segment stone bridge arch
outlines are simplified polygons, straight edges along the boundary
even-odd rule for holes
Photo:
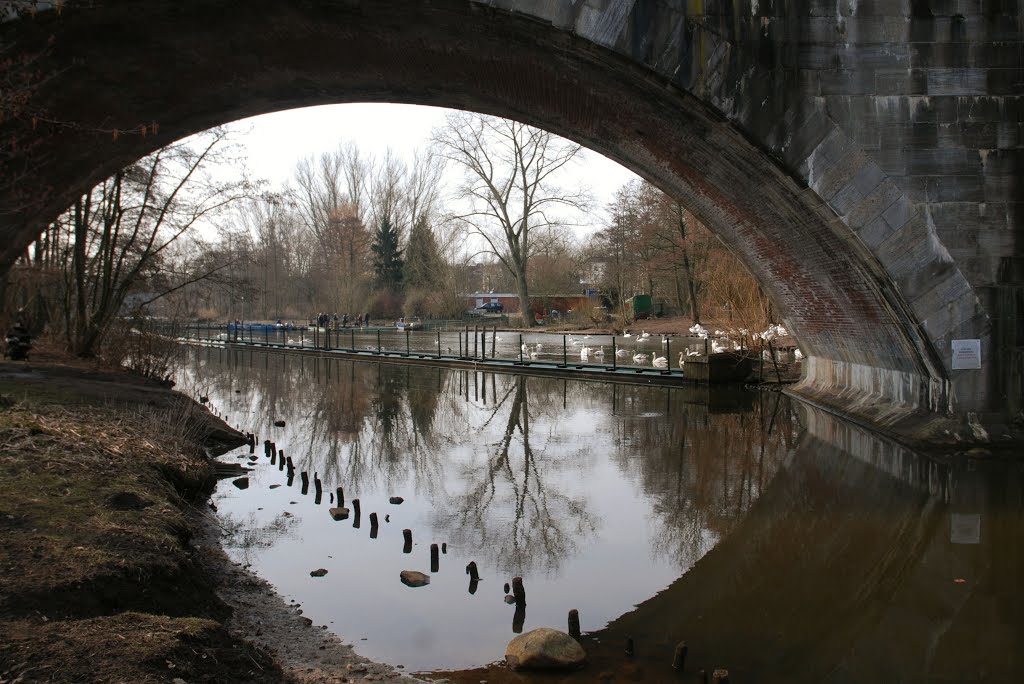
[[[1021,129],[1021,20],[1014,0],[983,4],[967,16],[941,0],[800,1],[510,0],[231,2],[212,0],[65,0],[60,12],[44,11],[0,24],[0,42],[15,59],[27,55],[29,107],[0,126],[5,143],[0,193],[0,272],[5,270],[48,221],[91,183],[173,139],[237,118],[304,105],[361,101],[390,101],[466,108],[522,120],[570,138],[611,157],[683,200],[746,264],[776,301],[786,322],[808,353],[807,372],[797,391],[833,408],[913,437],[929,437],[976,414],[991,427],[1006,424],[1021,408],[1018,314]],[[951,339],[980,339],[983,369],[958,371],[951,366]]]

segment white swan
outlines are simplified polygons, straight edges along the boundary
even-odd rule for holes
[[[633,355],[633,359],[634,363],[639,364],[643,364],[647,362],[650,358],[648,354],[644,354],[639,352]]]
[[[652,360],[652,365],[656,368],[663,369],[667,369],[669,364],[667,357],[661,356],[657,356]]]
[[[597,358],[599,359],[603,359],[604,355],[603,346],[598,349],[599,350],[593,351],[593,355]]]
[[[678,365],[680,368],[684,366],[685,360],[685,356],[686,356],[684,352],[679,352]]]
[[[524,353],[529,353],[530,349],[528,345],[524,343],[524,344],[521,345],[521,351]]]
[[[642,339],[646,339],[650,337],[650,333],[645,332],[647,331],[642,331],[640,335],[640,336]]]
[[[629,350],[621,348],[615,351],[615,356],[618,358],[625,358],[629,356]]]
[[[632,334],[628,332],[625,332],[623,336],[623,337],[627,338],[631,338],[632,336]]]
[[[539,347],[539,345],[537,345],[534,349],[530,351],[529,355],[531,359],[537,359],[539,355],[539,351],[537,347]]]
[[[585,346],[581,348],[580,354],[582,361],[587,361],[591,350],[589,347]]]

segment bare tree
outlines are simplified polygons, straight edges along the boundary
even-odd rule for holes
[[[120,172],[77,200],[72,208],[59,220],[71,234],[65,259],[64,317],[66,338],[70,349],[83,357],[93,355],[130,292],[146,279],[152,286],[160,272],[161,261],[171,245],[188,230],[245,194],[248,184],[215,182],[204,167],[214,161],[226,135],[222,129],[214,129],[200,137],[166,147]]]
[[[414,153],[411,167],[408,172],[405,192],[406,212],[409,230],[421,223],[428,225],[436,210],[436,206],[441,192],[445,160],[429,151],[417,149]]]
[[[527,277],[530,258],[537,252],[553,229],[570,223],[562,212],[585,209],[589,199],[585,189],[565,190],[556,184],[558,173],[580,153],[580,146],[565,141],[547,132],[514,121],[466,112],[454,112],[447,115],[446,124],[433,131],[432,140],[436,154],[462,167],[465,179],[458,193],[467,205],[466,210],[455,217],[468,225],[471,233],[480,237],[486,245],[486,251],[494,254],[515,278],[524,324],[531,327],[535,322],[531,310]]]
[[[376,228],[386,221],[395,228],[400,236],[405,232],[406,220],[404,201],[407,170],[403,161],[395,155],[392,150],[388,148],[382,161],[376,168],[370,193],[372,224]]]

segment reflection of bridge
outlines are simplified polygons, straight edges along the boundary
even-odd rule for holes
[[[806,432],[788,465],[780,471],[748,513],[744,521],[672,586],[594,634],[600,643],[584,641],[601,669],[621,665],[621,647],[628,634],[637,644],[638,660],[630,665],[655,680],[666,679],[677,641],[688,641],[691,668],[726,666],[740,682],[846,682],[1021,681],[1024,676],[1020,579],[1024,563],[1016,543],[1022,528],[1020,471],[1010,478],[1005,466],[957,473],[924,461],[900,480],[844,452],[842,444],[867,440],[867,434],[805,407],[801,423],[832,421],[833,443]],[[954,513],[980,522],[980,538],[958,540],[951,528]],[[887,451],[891,445],[876,444],[877,450]]]
[[[0,183],[0,270],[2,274],[46,224],[87,187],[148,152],[190,133],[246,116],[298,106],[353,101],[396,101],[466,108],[520,119],[566,136],[614,158],[676,196],[740,256],[772,297],[808,355],[802,393],[895,429],[914,411],[1005,426],[1022,408],[1022,348],[1018,340],[1021,276],[1021,44],[1017,3],[874,2],[870,3],[689,3],[484,0],[305,2],[252,1],[237,10],[216,11],[201,0],[64,1],[61,14],[45,11],[0,24],[0,42],[12,67],[11,82],[23,86],[5,105]],[[952,362],[952,340],[977,340],[981,351],[963,367]]]

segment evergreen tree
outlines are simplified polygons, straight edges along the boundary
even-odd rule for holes
[[[443,285],[445,265],[434,235],[425,217],[421,216],[411,230],[405,252],[404,279],[404,286],[411,290],[437,290]]]
[[[397,228],[393,225],[388,217],[384,217],[376,230],[372,247],[373,255],[373,265],[377,286],[395,292],[401,289],[403,272],[403,266],[402,251],[399,245],[399,236]]]

